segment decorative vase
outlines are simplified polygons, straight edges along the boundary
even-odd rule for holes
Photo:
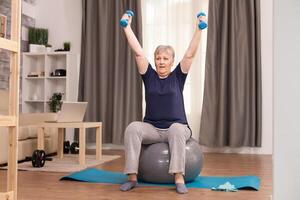
[[[42,53],[46,51],[46,47],[44,45],[30,44],[29,47],[30,52],[33,53]]]

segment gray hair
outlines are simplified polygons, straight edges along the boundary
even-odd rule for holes
[[[170,52],[172,56],[173,60],[175,57],[175,52],[172,46],[168,45],[159,45],[156,49],[154,53],[154,59],[156,55],[162,52]]]

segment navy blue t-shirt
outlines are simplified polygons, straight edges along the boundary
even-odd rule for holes
[[[168,77],[161,80],[156,72],[149,63],[146,73],[142,75],[142,77],[145,87],[146,113],[143,121],[151,124],[158,128],[164,129],[169,128],[172,124],[176,122],[178,123],[187,124],[187,121],[184,107],[183,94],[183,90],[185,82],[187,75],[181,71],[180,62],[174,70],[170,73]]]

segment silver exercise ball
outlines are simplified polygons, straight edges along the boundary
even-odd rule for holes
[[[138,174],[138,178],[140,181],[152,183],[174,183],[174,176],[168,173],[170,160],[169,147],[167,143],[155,143],[150,145],[142,145],[142,149],[140,155],[139,167]],[[199,144],[192,138],[187,141],[185,150],[186,150],[185,174],[184,178],[186,182],[191,182],[199,175],[203,165],[203,154]]]

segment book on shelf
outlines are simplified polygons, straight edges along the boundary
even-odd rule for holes
[[[27,75],[27,77],[31,78],[34,77],[45,77],[45,72],[43,71],[41,72],[29,72]]]
[[[1,37],[5,38],[6,36],[7,21],[7,17],[5,15],[1,14],[0,15],[0,37]]]

